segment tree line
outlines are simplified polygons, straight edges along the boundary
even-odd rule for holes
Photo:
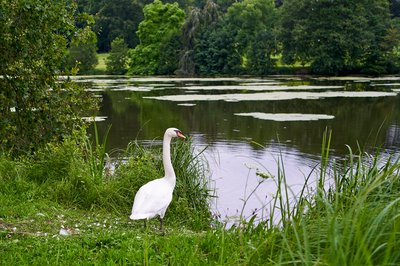
[[[96,34],[98,52],[110,52],[111,56],[108,61],[108,72],[112,74],[155,75],[177,74],[184,75],[262,75],[276,73],[295,66],[319,74],[335,75],[353,73],[381,74],[388,73],[398,73],[400,69],[400,0],[274,0],[192,0],[167,1],[155,0],[136,1],[79,0],[78,5],[79,12],[91,14],[95,20],[91,28]]]

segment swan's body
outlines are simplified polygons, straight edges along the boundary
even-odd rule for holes
[[[163,142],[163,164],[165,172],[164,177],[150,181],[141,187],[138,191],[135,196],[130,219],[134,220],[143,219],[151,219],[158,215],[160,218],[160,227],[162,230],[164,216],[167,209],[172,200],[172,196],[176,181],[175,173],[171,161],[170,147],[171,139],[175,137],[185,138],[181,131],[175,128],[170,128],[165,131]]]

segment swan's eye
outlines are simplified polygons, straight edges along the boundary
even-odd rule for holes
[[[175,130],[177,136],[181,138],[185,138],[184,139],[186,138],[181,131],[177,130]]]

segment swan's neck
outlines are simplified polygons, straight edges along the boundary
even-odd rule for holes
[[[171,137],[167,136],[164,136],[163,143],[163,163],[165,174],[165,178],[169,181],[170,181],[173,186],[175,186],[176,178],[174,170],[172,165],[171,158],[170,145],[171,141]]]

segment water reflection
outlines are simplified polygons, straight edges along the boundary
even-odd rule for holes
[[[192,79],[84,77],[79,80],[86,83],[102,97],[102,106],[98,116],[107,119],[98,123],[99,132],[105,132],[109,123],[112,125],[108,141],[108,149],[123,148],[133,139],[144,140],[160,139],[165,129],[172,126],[178,127],[193,138],[195,144],[200,150],[208,145],[207,156],[219,198],[214,207],[223,217],[236,215],[243,205],[243,200],[260,182],[256,174],[257,170],[267,171],[276,177],[278,169],[278,160],[283,160],[286,175],[294,193],[301,187],[305,179],[318,163],[323,133],[327,128],[333,131],[332,145],[332,155],[338,158],[344,157],[348,151],[346,145],[350,145],[355,151],[359,145],[368,150],[377,147],[397,153],[400,146],[400,77],[372,78],[357,78],[269,77],[265,79],[246,79],[236,78],[214,79]],[[275,180],[264,181],[249,200],[245,210],[245,215],[250,215],[256,208],[260,213],[267,214],[268,208],[262,208],[271,198],[276,191]],[[289,118],[296,114],[303,114],[311,119],[299,119],[302,121],[289,121],[280,117],[279,122],[264,115],[284,114]],[[286,94],[285,99],[259,97],[269,93]],[[185,101],[174,102],[172,97],[184,97]],[[313,120],[317,114],[324,119]],[[206,100],[198,95],[206,95],[210,100]],[[262,114],[258,118],[251,115],[255,113]],[[304,97],[293,97],[301,93]]]

